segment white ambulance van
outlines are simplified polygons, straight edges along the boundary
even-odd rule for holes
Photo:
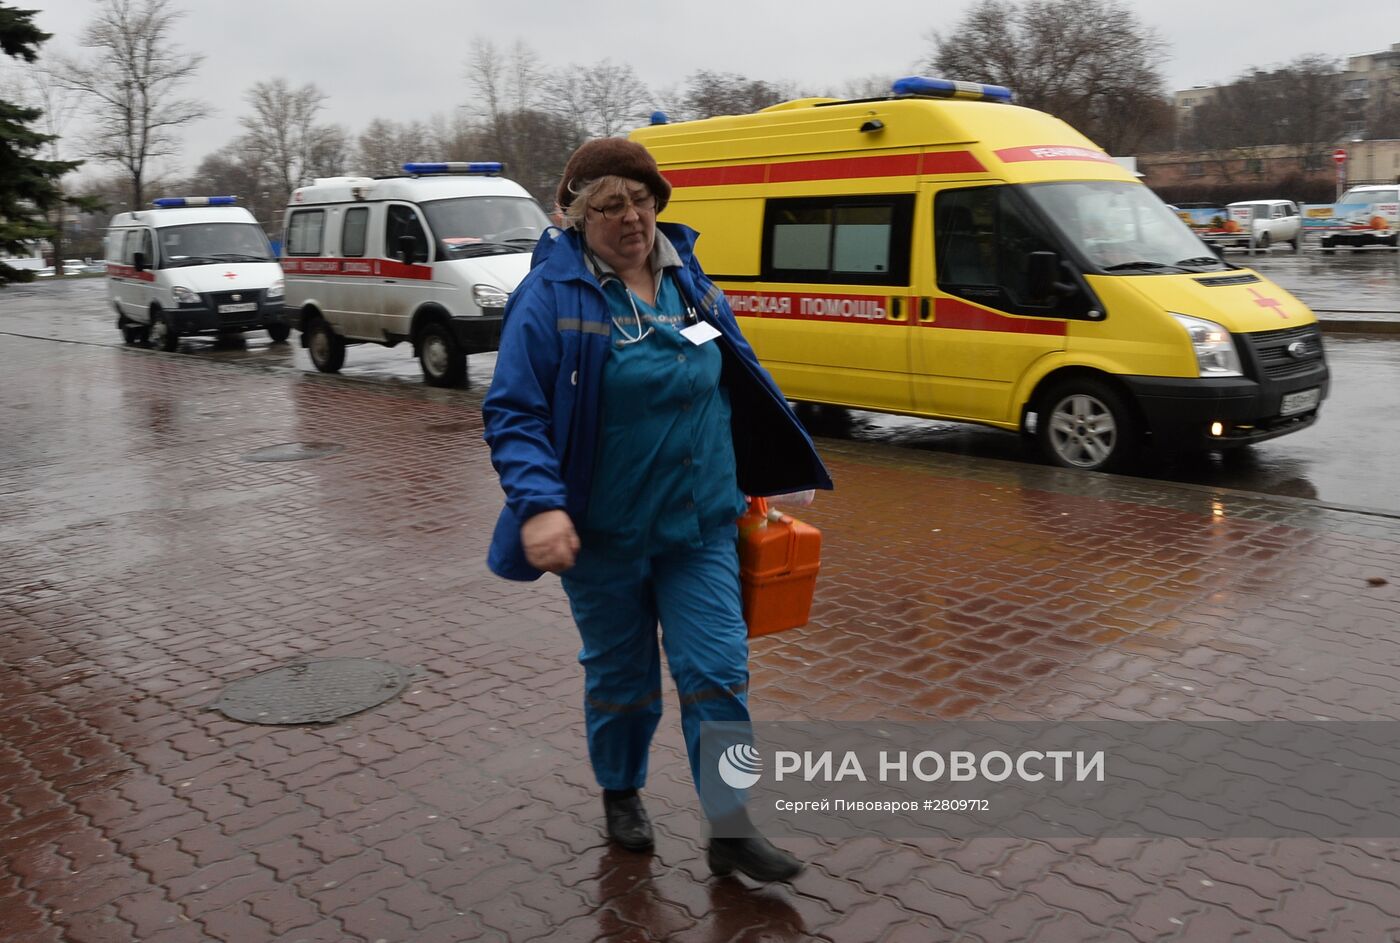
[[[506,299],[529,270],[532,250],[551,221],[524,188],[501,176],[503,164],[489,162],[405,163],[405,176],[385,178],[349,177],[323,179],[294,191],[286,213],[282,262],[287,286],[286,309],[318,371],[334,373],[343,367],[347,345],[370,342],[390,346],[409,341],[420,362],[425,382],[435,386],[461,386],[467,381],[467,354],[497,349]]]
[[[168,197],[153,201],[153,209],[116,214],[111,221],[105,243],[108,295],[117,315],[117,324],[128,344],[154,346],[167,351],[176,351],[181,336],[265,329],[273,342],[285,342],[290,332],[283,305],[283,277],[265,234],[249,211],[236,205],[236,196]]]

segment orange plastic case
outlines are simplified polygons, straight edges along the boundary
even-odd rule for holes
[[[738,522],[738,549],[744,614],[751,638],[805,625],[809,618],[820,561],[821,534],[820,530],[769,507],[763,498],[754,498]]]

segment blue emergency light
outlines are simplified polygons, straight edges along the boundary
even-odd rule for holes
[[[188,207],[215,206],[231,206],[237,204],[237,196],[210,196],[208,197],[173,197],[159,198],[152,201],[152,205],[159,208]]]
[[[981,83],[958,81],[926,77],[912,76],[896,80],[892,86],[892,92],[897,96],[915,96],[949,98],[978,101],[1011,103],[1013,93],[1006,87]]]
[[[429,163],[411,162],[402,164],[403,172],[412,175],[453,174],[480,174],[491,175],[503,173],[504,166],[503,162],[437,162]]]

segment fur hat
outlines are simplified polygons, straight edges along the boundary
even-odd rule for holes
[[[641,144],[622,138],[601,138],[588,141],[575,150],[567,162],[556,195],[557,202],[561,209],[567,209],[584,186],[601,177],[612,175],[634,180],[647,186],[656,197],[658,214],[664,209],[669,200],[672,187],[661,174],[655,160]]]

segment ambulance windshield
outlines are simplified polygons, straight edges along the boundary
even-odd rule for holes
[[[1118,274],[1163,274],[1220,269],[1226,267],[1174,212],[1159,200],[1148,188],[1139,184],[1110,181],[1077,181],[1027,185],[1023,191],[1093,266],[1103,272]]]
[[[423,204],[430,226],[440,246],[440,257],[452,259],[484,255],[532,251],[542,232],[549,226],[549,219],[534,200],[524,197],[502,196],[478,196],[432,201]]]
[[[242,262],[275,262],[267,239],[261,228],[254,223],[212,222],[163,227],[157,230],[161,267],[168,268],[207,264]]]

